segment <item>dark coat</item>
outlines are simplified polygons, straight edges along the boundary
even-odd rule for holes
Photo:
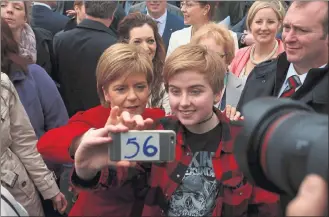
[[[277,59],[267,61],[256,66],[250,74],[246,83],[238,104],[237,108],[240,112],[243,105],[256,98],[271,96],[278,97],[280,91],[286,77],[290,63],[287,60],[286,53],[282,53]],[[328,111],[328,88],[329,68],[327,63],[326,68],[316,68],[309,71],[303,84],[291,98],[302,102],[312,107],[317,112],[326,114]]]
[[[65,26],[69,19],[68,17],[56,12],[55,12],[48,8],[44,6],[40,5],[33,5],[32,10],[31,25],[34,27],[38,27],[43,28],[49,31],[54,35],[58,32],[62,30]]]
[[[60,86],[60,91],[69,114],[70,117],[77,112],[86,110],[100,104],[96,87],[96,68],[98,60],[104,51],[106,49],[118,41],[116,34],[103,24],[99,22],[85,19],[74,29],[64,32],[56,37],[54,39],[54,51],[58,68],[57,75]]]
[[[165,46],[166,52],[167,50],[169,45],[169,41],[172,33],[185,27],[183,18],[172,13],[167,10],[167,15],[166,24],[162,37]],[[142,12],[142,13],[147,14],[146,6],[145,8]]]

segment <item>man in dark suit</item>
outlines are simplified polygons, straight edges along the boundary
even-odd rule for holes
[[[176,6],[172,4],[166,2],[168,1],[165,0],[163,1],[167,3],[167,10],[171,13],[177,16],[179,16],[183,18],[183,15],[179,7]],[[146,2],[149,0],[138,3],[135,4],[130,8],[129,13],[137,12],[138,11],[143,13],[143,11],[144,11],[146,7]]]
[[[184,28],[184,22],[182,18],[178,16],[171,13],[167,8],[167,3],[168,2],[160,0],[162,1],[146,1],[145,6],[145,7],[141,12],[148,15],[158,23],[158,29],[159,33],[162,37],[166,50],[167,50],[169,44],[169,40],[171,36],[172,32],[179,30],[183,28]]]
[[[117,6],[117,1],[85,1],[85,7],[86,17],[76,28],[62,33],[54,41],[54,50],[58,66],[58,81],[60,85],[60,91],[70,116],[74,115],[76,112],[86,110],[100,104],[96,87],[96,78],[95,73],[98,60],[104,51],[106,49],[116,42],[117,38],[116,34],[109,28],[113,20],[114,13]]]
[[[52,7],[56,6],[56,1],[38,1],[33,3],[32,11],[31,16],[31,25],[34,27],[39,27],[45,29],[49,31],[54,35],[58,32],[62,30],[65,26],[69,19],[68,17],[61,14],[53,11]]]
[[[304,1],[294,1],[288,10],[283,23],[283,30],[282,37],[286,52],[281,55],[276,59],[262,63],[256,66],[250,74],[247,81],[238,105],[238,110],[248,102],[256,98],[267,96],[271,96],[283,98],[289,98],[300,101],[311,106],[317,113],[328,113],[328,81],[329,77],[328,54],[328,2],[320,1],[302,2]],[[306,14],[312,14],[312,19],[304,15]]]

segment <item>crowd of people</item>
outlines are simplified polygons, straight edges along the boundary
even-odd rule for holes
[[[1,4],[1,198],[1,215],[62,216],[266,216],[293,215],[297,216],[324,215],[327,199],[326,182],[314,175],[306,178],[295,200],[284,211],[280,205],[280,196],[252,184],[238,168],[233,151],[235,139],[241,130],[244,117],[242,111],[243,106],[254,99],[262,97],[287,98],[309,105],[318,113],[328,114],[328,1],[301,1],[287,2],[279,0],[246,2],[242,1],[115,1],[4,1]],[[112,144],[111,133],[145,130],[172,130],[176,132],[175,160],[171,162],[115,162],[109,159],[108,147]]]

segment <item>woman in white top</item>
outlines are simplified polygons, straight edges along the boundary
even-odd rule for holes
[[[190,27],[185,28],[172,33],[169,43],[167,54],[167,57],[178,47],[182,45],[190,43],[192,37],[197,30],[204,25],[210,23],[212,19],[215,9],[216,2],[212,1],[181,1],[181,10],[184,16],[184,25],[190,25]],[[235,45],[235,49],[238,50],[238,43],[236,33],[230,31],[234,39]]]

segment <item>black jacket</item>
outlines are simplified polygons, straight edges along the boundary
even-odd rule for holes
[[[99,22],[85,19],[74,29],[64,32],[54,38],[54,51],[58,68],[57,75],[60,86],[60,91],[69,114],[71,116],[77,112],[86,110],[100,104],[100,102],[97,94],[95,73],[97,64],[99,58],[105,50],[116,42],[117,38],[116,34],[103,24]]]
[[[54,79],[53,75],[55,63],[54,61],[55,61],[53,53],[53,46],[52,44],[53,36],[51,32],[45,29],[36,27],[31,27],[34,32],[36,40],[37,57],[36,64],[37,64],[44,68],[50,76]]]
[[[280,91],[286,77],[290,63],[287,60],[286,53],[282,53],[277,59],[267,61],[258,65],[253,69],[248,78],[237,107],[240,112],[243,105],[256,98],[269,96],[278,97]],[[328,76],[329,68],[327,63],[326,68],[316,68],[309,71],[303,84],[291,98],[305,103],[313,108],[317,112],[327,114],[328,112]]]

